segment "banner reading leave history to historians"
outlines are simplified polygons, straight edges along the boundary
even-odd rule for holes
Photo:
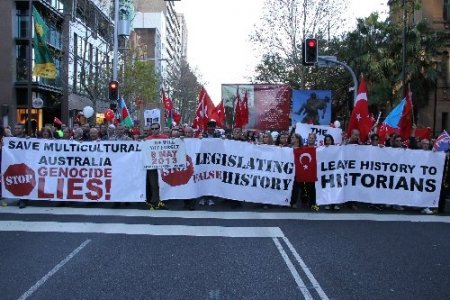
[[[440,193],[445,155],[444,153],[420,150],[414,150],[394,148],[353,145],[335,146],[317,148],[317,165],[318,179],[316,183],[317,203],[321,205],[351,201],[357,201],[378,204],[393,204],[422,207],[437,207]]]
[[[137,142],[104,141],[98,142],[83,142],[56,140],[5,138],[2,150],[2,185],[4,197],[37,200],[75,201],[128,202],[141,202],[145,200],[145,171],[142,166],[142,156],[138,155],[141,150],[141,144]]]
[[[218,139],[184,139],[186,148],[186,168],[160,170],[160,196],[162,200],[175,199],[190,199],[208,195],[243,201],[280,205],[289,205],[294,177],[294,166],[292,149],[265,145],[257,145],[243,142]]]

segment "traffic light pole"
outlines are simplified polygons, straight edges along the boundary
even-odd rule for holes
[[[113,48],[113,80],[117,81],[118,77],[118,31],[119,11],[119,0],[114,0],[114,27]]]
[[[323,56],[318,56],[318,60],[320,61],[324,61],[328,63],[332,63],[343,66],[345,68],[349,71],[352,77],[354,86],[354,94],[353,103],[354,105],[357,95],[357,91],[358,83],[357,78],[354,72],[349,66],[344,63],[339,61],[326,58],[322,57]]]

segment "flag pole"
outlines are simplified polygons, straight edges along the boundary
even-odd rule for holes
[[[32,76],[33,56],[32,58],[33,52],[33,45],[32,41],[33,31],[33,13],[32,15],[33,5],[32,0],[29,0],[28,5],[29,16],[28,37],[28,71],[27,94],[27,116],[26,120],[27,122],[27,126],[26,130],[28,135],[31,136],[32,132],[31,116],[32,114]]]

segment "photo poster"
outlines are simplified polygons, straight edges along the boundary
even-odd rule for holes
[[[288,130],[290,124],[289,119],[291,95],[291,89],[288,85],[272,84],[257,84],[253,85],[247,84],[222,84],[222,98],[224,103],[226,118],[226,126],[231,129],[234,124],[234,107],[237,100],[238,91],[241,101],[243,98],[247,90],[249,113],[249,122],[244,128],[250,129],[269,130]]]
[[[292,102],[291,123],[293,125],[300,122],[301,123],[319,125],[329,125],[331,122],[332,101],[331,94],[331,90],[292,90]]]
[[[145,110],[144,113],[144,126],[151,126],[151,124],[156,123],[160,124],[161,126],[161,110],[159,109],[151,109],[149,110]]]

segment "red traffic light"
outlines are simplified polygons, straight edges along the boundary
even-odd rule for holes
[[[318,60],[318,42],[316,38],[308,38],[304,40],[304,41],[302,49],[303,59],[303,65],[305,65],[310,66],[316,64]]]
[[[108,86],[109,100],[112,101],[118,101],[119,99],[119,82],[114,80],[113,80],[111,81],[110,81]]]
[[[317,43],[318,42],[314,39],[308,39],[307,41],[307,45],[309,48],[313,48],[316,47]]]

